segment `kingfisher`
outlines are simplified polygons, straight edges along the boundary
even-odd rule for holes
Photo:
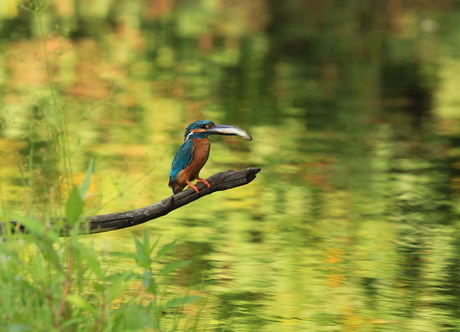
[[[252,140],[252,136],[239,127],[227,125],[220,125],[208,120],[202,120],[191,123],[186,129],[184,136],[184,142],[175,154],[171,168],[169,185],[172,189],[173,195],[183,190],[187,185],[199,193],[198,188],[190,182],[196,179],[204,183],[207,187],[211,187],[208,181],[199,177],[199,172],[208,160],[210,149],[210,142],[208,137],[215,134],[224,135],[236,135],[248,140]]]

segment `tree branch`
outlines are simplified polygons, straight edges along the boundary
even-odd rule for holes
[[[82,234],[91,234],[110,231],[134,226],[163,216],[174,210],[212,193],[218,191],[230,189],[250,183],[261,169],[259,168],[248,168],[236,172],[232,170],[215,174],[206,179],[211,185],[210,189],[200,181],[197,185],[200,193],[197,193],[191,188],[164,199],[159,202],[149,206],[134,210],[124,212],[101,215],[91,216],[86,218],[86,222],[82,226]],[[26,228],[15,221],[9,221],[13,229],[22,232],[27,232]],[[3,233],[6,226],[4,222],[0,222],[0,235]],[[69,226],[66,226],[62,233],[64,236],[68,234]]]

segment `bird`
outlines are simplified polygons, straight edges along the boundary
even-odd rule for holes
[[[187,185],[192,188],[199,194],[198,188],[190,182],[196,179],[204,183],[207,187],[211,187],[208,181],[199,177],[200,171],[208,160],[211,145],[208,137],[215,134],[222,135],[236,135],[248,140],[252,140],[252,136],[239,127],[234,126],[217,124],[208,120],[200,120],[192,123],[186,128],[184,136],[184,142],[177,151],[174,157],[171,168],[169,185],[172,189],[173,195],[181,192]]]

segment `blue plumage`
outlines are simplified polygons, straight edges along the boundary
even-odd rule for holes
[[[186,140],[196,138],[206,138],[213,133],[210,132],[206,132],[205,130],[216,126],[213,121],[205,120],[199,120],[189,125],[186,129],[184,135],[184,140]]]
[[[171,169],[170,176],[170,184],[176,180],[180,171],[184,170],[192,161],[194,150],[193,140],[186,140],[181,146],[176,153],[174,157]]]

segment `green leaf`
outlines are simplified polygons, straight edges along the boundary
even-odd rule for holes
[[[139,279],[139,275],[130,270],[127,271],[114,273],[106,277],[105,280],[108,282],[117,282],[122,281],[120,282],[125,282],[132,279]]]
[[[106,292],[107,296],[107,301],[112,301],[118,296],[124,292],[127,285],[124,280],[130,276],[121,274],[117,276],[113,275],[113,279],[112,284],[108,287]]]
[[[83,298],[81,296],[73,294],[69,294],[66,298],[67,302],[71,303],[72,304],[81,309],[88,311],[92,313],[96,312],[96,311],[93,305]]]
[[[42,222],[33,218],[26,217],[22,216],[15,216],[14,219],[15,220],[22,225],[27,229],[27,231],[36,236],[41,237],[45,236],[53,242],[58,241],[59,237],[59,235],[52,229],[46,228],[45,224]]]
[[[146,289],[147,289],[148,292],[155,295],[158,289],[158,285],[155,280],[151,279],[149,283]]]
[[[156,260],[160,258],[170,251],[171,249],[175,247],[176,243],[176,241],[173,242],[162,247],[158,252],[155,257],[155,261]]]
[[[201,298],[201,296],[183,296],[185,297],[174,298],[170,300],[162,306],[165,309],[167,309],[179,307],[189,304]]]
[[[183,266],[187,265],[191,263],[191,260],[186,260],[188,261],[178,261],[167,264],[160,272],[160,275],[164,275],[168,274],[173,271]]]
[[[146,252],[148,249],[146,251],[146,249],[136,236],[134,236],[134,238],[136,250],[137,255],[136,260],[141,267],[148,268],[150,265],[150,259]]]
[[[118,282],[113,284],[108,287],[106,292],[107,296],[107,301],[110,302],[112,301],[119,296],[124,292],[125,292],[126,285],[120,282],[119,284]]]
[[[144,228],[143,241],[144,239],[143,244],[144,250],[148,251],[145,253],[150,257],[151,250],[150,245],[150,241],[148,233],[149,232],[145,229]]]
[[[93,251],[89,250],[83,246],[80,246],[79,249],[82,255],[86,260],[88,264],[88,265],[95,274],[99,279],[103,279],[104,275],[104,271],[102,269],[100,264]]]
[[[14,219],[22,225],[25,226],[28,231],[33,234],[43,236],[45,225],[41,222],[35,219],[22,216],[15,216]]]
[[[33,329],[30,325],[22,324],[15,324],[11,325],[5,325],[6,331],[10,332],[14,332],[19,331],[19,332],[26,331],[32,331]]]
[[[94,172],[94,158],[91,158],[90,162],[87,169],[86,175],[82,183],[81,184],[79,189],[80,197],[84,198],[89,189],[91,183],[91,179]]]
[[[121,258],[125,258],[134,259],[134,261],[137,257],[137,255],[133,253],[129,252],[111,252],[107,254],[110,256],[112,256]]]
[[[66,214],[69,224],[73,225],[81,215],[83,211],[83,201],[79,191],[76,187],[74,187],[70,195],[66,205]]]

